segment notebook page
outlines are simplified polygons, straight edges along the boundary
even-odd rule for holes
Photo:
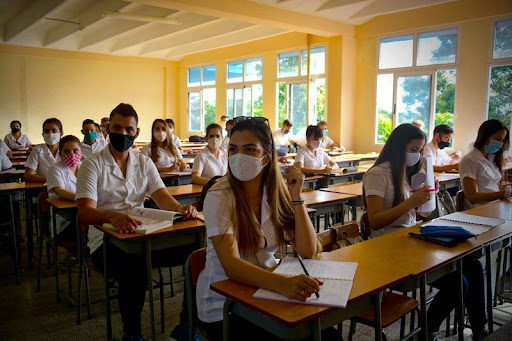
[[[326,279],[347,280],[352,281],[354,277],[357,266],[357,263],[351,262],[341,262],[307,259],[303,262],[311,277]],[[274,272],[279,274],[295,276],[296,275],[305,274],[297,258],[289,257],[285,257]]]
[[[423,226],[456,226],[461,227],[470,232],[476,235],[482,234],[492,228],[492,227],[488,226],[472,224],[447,220],[440,218],[432,221],[426,224],[422,225]]]
[[[499,226],[505,222],[503,219],[486,217],[471,215],[461,212],[456,212],[442,217],[439,219],[471,224],[484,225],[488,226],[493,227]]]

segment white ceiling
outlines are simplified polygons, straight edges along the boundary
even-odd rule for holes
[[[292,31],[329,36],[353,32],[353,25],[361,24],[378,15],[448,2],[453,0],[125,0],[0,0],[0,43],[128,56],[137,56],[178,60],[187,55],[264,38]],[[129,17],[105,17],[105,12],[118,12]],[[162,18],[168,18],[179,23],[162,23]]]

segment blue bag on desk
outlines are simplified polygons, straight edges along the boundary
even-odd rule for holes
[[[427,237],[438,238],[448,238],[457,240],[459,242],[465,241],[470,238],[476,236],[470,232],[459,226],[437,226],[431,225],[429,226],[425,226],[420,229],[421,234]]]

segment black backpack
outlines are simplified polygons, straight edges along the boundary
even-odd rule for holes
[[[197,135],[193,135],[189,137],[189,142],[199,142],[203,143],[205,142],[205,138],[202,137]]]
[[[215,176],[210,179],[207,184],[203,187],[198,205],[197,210],[200,211],[198,212],[203,211],[203,206],[206,195],[208,191],[222,176],[218,175],[220,176]]]

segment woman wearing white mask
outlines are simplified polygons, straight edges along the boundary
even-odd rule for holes
[[[183,152],[183,150],[180,138],[176,135],[174,134],[175,130],[175,123],[173,119],[168,118],[168,119],[165,120],[169,128],[169,131],[171,135],[172,141],[176,147],[177,148],[181,151],[179,152]]]
[[[206,140],[208,141],[208,145],[195,157],[192,169],[192,183],[202,185],[206,185],[211,178],[218,175],[222,176],[226,174],[228,166],[227,165],[227,157],[225,153],[221,148],[223,138],[221,126],[215,123],[208,125],[206,132]]]
[[[140,152],[145,155],[151,158],[155,164],[159,172],[169,172],[177,170],[181,171],[190,167],[185,162],[180,152],[174,144],[167,123],[162,119],[156,119],[152,125],[152,136],[151,143],[143,147]]]
[[[25,172],[24,176],[25,182],[35,182],[42,183],[46,182],[46,175],[48,170],[51,165],[59,161],[60,161],[59,150],[59,144],[63,131],[61,121],[56,118],[49,118],[43,122],[43,136],[45,143],[35,146],[31,152],[25,164]]]
[[[222,340],[222,326],[224,297],[210,290],[210,283],[229,278],[242,283],[279,292],[287,297],[303,301],[320,290],[320,282],[305,275],[287,277],[268,271],[277,264],[274,254],[288,240],[293,244],[296,251],[304,257],[311,258],[317,253],[318,249],[315,231],[307,214],[301,194],[304,177],[294,166],[287,170],[285,186],[278,164],[270,129],[265,118],[256,117],[236,122],[230,133],[229,166],[227,175],[220,179],[207,193],[204,204],[204,214],[207,231],[207,253],[206,266],[199,276],[196,295],[198,316],[202,328],[210,340]],[[232,339],[257,339],[274,340],[270,334],[256,327],[246,320],[234,317],[229,331]]]
[[[307,145],[298,151],[295,158],[295,166],[305,173],[326,174],[330,173],[333,169],[337,169],[338,165],[334,162],[331,159],[320,147],[323,136],[321,128],[317,126],[309,125],[306,131]]]
[[[474,148],[461,159],[460,164],[460,176],[465,199],[464,204],[465,209],[496,200],[510,198],[512,194],[512,190],[510,186],[502,186],[501,181],[503,177],[503,155],[505,150],[508,150],[509,144],[509,131],[506,125],[499,120],[493,119],[484,122],[480,127],[474,144]]]

